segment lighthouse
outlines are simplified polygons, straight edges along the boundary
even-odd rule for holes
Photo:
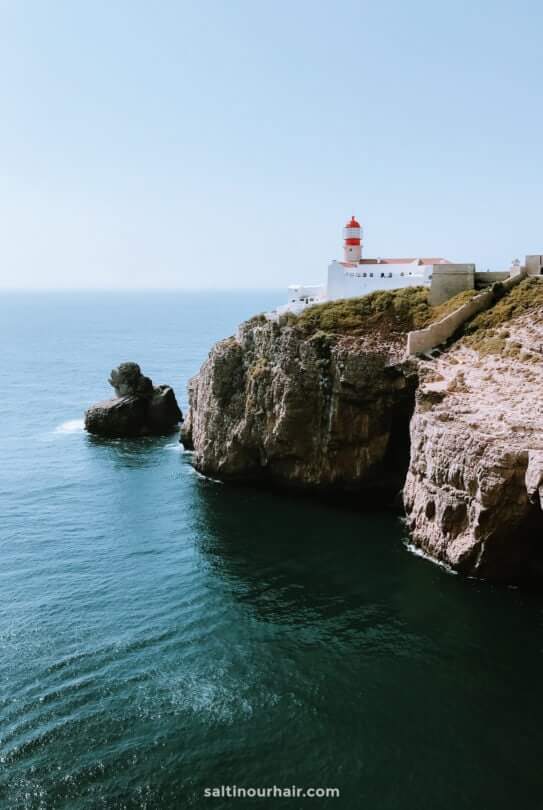
[[[346,225],[344,229],[344,260],[347,262],[359,262],[362,256],[362,244],[361,240],[362,234],[362,230],[360,224],[353,215],[350,220]]]
[[[288,303],[276,310],[279,316],[285,312],[301,313],[306,307],[327,301],[353,298],[377,291],[396,290],[408,287],[424,286],[430,287],[435,274],[460,273],[473,272],[474,265],[465,265],[453,264],[446,259],[438,257],[362,258],[362,229],[354,214],[343,228],[344,247],[343,260],[332,260],[328,267],[327,283],[306,285],[298,283],[288,286]],[[533,258],[540,258],[541,271],[543,275],[543,253],[540,257],[528,257]]]

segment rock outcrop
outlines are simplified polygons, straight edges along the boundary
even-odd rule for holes
[[[85,416],[85,428],[91,433],[108,437],[135,437],[145,435],[160,435],[173,431],[182,420],[181,411],[177,403],[173,389],[167,385],[153,386],[151,379],[141,374],[140,368],[136,363],[128,362],[111,371],[109,382],[115,390],[116,397],[96,404],[87,410]]]
[[[434,360],[420,363],[421,383],[411,427],[410,463],[404,491],[404,501],[409,528],[414,542],[431,556],[468,575],[509,582],[543,575],[543,414],[540,403],[543,397],[543,307],[518,316],[474,340],[464,339]]]
[[[184,445],[194,450],[194,465],[209,476],[330,492],[355,491],[368,493],[367,502],[377,495],[390,499],[401,488],[406,470],[408,425],[413,406],[416,376],[412,363],[402,363],[403,341],[370,335],[355,337],[329,335],[319,331],[306,335],[295,326],[257,318],[242,325],[235,336],[217,343],[199,372],[189,383],[189,412],[181,434]]]
[[[427,319],[414,292],[392,299],[379,296],[311,308],[303,317],[278,324],[259,317],[242,325],[236,337],[219,342],[189,386],[190,411],[181,436],[186,446],[194,449],[194,464],[208,475],[328,492],[345,491],[355,504],[376,504],[376,494],[389,496],[402,486],[406,519],[413,543],[433,558],[469,576],[512,582],[543,574],[543,280],[526,279],[464,327],[465,335],[437,355],[404,362],[406,313],[414,310]],[[399,317],[403,328],[393,328]]]

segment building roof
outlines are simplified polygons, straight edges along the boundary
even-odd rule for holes
[[[423,265],[446,264],[451,263],[447,260],[440,257],[429,257],[419,258],[415,257],[411,258],[380,258],[364,258],[359,261],[360,264],[410,264]]]
[[[438,264],[450,264],[449,260],[440,257],[408,258],[380,258],[364,258],[354,262],[348,262],[342,261],[340,264],[351,267],[361,265],[404,265],[427,266],[432,266]]]

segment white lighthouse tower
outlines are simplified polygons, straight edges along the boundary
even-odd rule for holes
[[[346,225],[344,229],[344,260],[347,262],[358,263],[362,256],[362,230],[360,224],[353,215],[350,220]]]

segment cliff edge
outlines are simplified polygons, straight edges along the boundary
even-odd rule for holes
[[[211,476],[330,492],[347,491],[370,492],[389,500],[401,489],[407,466],[408,426],[414,404],[414,395],[417,383],[416,364],[403,361],[406,332],[416,323],[415,312],[426,307],[419,290],[404,290],[397,293],[375,294],[353,302],[336,302],[311,308],[300,317],[288,316],[273,322],[261,316],[242,324],[236,336],[216,343],[198,375],[189,382],[189,410],[182,433],[183,444],[194,449],[194,465],[202,472]]]
[[[390,503],[403,486],[404,511],[413,542],[433,558],[471,576],[510,581],[543,574],[541,531],[543,527],[543,335],[543,282],[532,277],[521,282],[499,300],[464,326],[464,334],[432,357],[405,359],[406,333],[443,316],[445,307],[430,308],[425,289],[412,288],[323,304],[273,322],[260,315],[241,325],[237,335],[216,344],[199,372],[189,383],[189,412],[181,434],[185,446],[194,450],[194,465],[209,476],[325,492],[345,492],[357,506]],[[450,311],[465,299],[465,292],[445,305]]]
[[[434,360],[418,362],[420,382],[411,427],[410,463],[404,490],[404,503],[409,527],[414,542],[431,556],[468,575],[491,579],[512,581],[528,577],[540,577],[543,572],[543,512],[543,413],[540,406],[543,396],[543,282],[528,278],[487,312],[480,315],[468,325],[465,336]]]

